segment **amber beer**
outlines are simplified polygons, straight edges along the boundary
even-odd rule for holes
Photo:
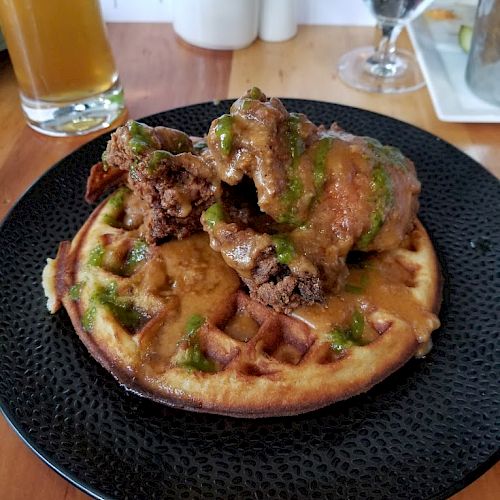
[[[85,132],[106,126],[123,111],[123,97],[113,57],[107,38],[98,0],[0,0],[0,21],[20,89],[22,105],[29,122],[35,128],[53,135],[68,135]],[[63,114],[70,120],[66,124]]]

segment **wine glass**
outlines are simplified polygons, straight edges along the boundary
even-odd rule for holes
[[[355,49],[343,55],[338,64],[339,75],[345,83],[355,88],[369,92],[388,93],[400,93],[416,90],[424,85],[424,80],[417,61],[414,55],[406,50],[396,49],[396,41],[403,27],[423,12],[433,0],[365,0],[375,17],[382,34],[378,47],[363,47]]]

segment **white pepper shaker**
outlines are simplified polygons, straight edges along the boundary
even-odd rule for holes
[[[297,32],[297,0],[261,0],[261,10],[259,32],[259,37],[265,41],[274,42],[285,41],[295,36]]]
[[[258,35],[259,9],[259,0],[175,0],[173,4],[173,26],[176,33],[188,43],[202,48],[224,50],[236,50],[250,45]]]

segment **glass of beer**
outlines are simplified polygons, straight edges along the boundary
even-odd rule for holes
[[[30,126],[41,133],[54,136],[69,136],[82,134],[108,127],[124,113],[123,93],[108,40],[98,0],[0,0],[0,23],[19,86],[22,109]]]

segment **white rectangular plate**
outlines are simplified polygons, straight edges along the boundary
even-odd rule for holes
[[[430,10],[438,8],[448,9],[454,12],[456,19],[448,20],[435,20],[423,14],[407,27],[418,60],[425,78],[437,116],[440,120],[448,122],[465,122],[500,123],[500,107],[491,105],[475,96],[469,89],[465,80],[465,70],[467,62],[467,55],[460,47],[458,41],[458,32],[461,24],[473,26],[475,13],[475,2],[457,2],[450,0],[438,0],[431,5]]]

